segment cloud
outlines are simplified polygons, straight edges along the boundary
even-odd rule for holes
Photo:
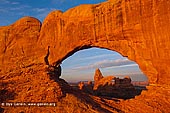
[[[40,13],[46,11],[50,9],[47,8],[35,8],[32,10],[39,13],[40,11]]]
[[[20,6],[18,5],[21,3],[17,2],[13,2],[6,0],[0,0],[0,14],[1,12],[0,16],[5,15],[8,13],[10,13],[10,11],[13,11],[18,10]]]
[[[19,11],[23,12],[23,9],[27,9],[27,10],[31,9],[31,6],[27,5],[20,5],[22,6],[13,7],[9,8],[9,10],[14,11],[21,10]]]
[[[93,56],[88,57],[84,57],[81,59],[79,59],[83,61],[86,60],[93,60],[101,58],[105,58],[112,57],[116,56],[118,54],[112,54],[114,53],[110,54],[105,54]]]
[[[1,4],[6,4],[17,5],[21,3],[18,2],[14,2],[7,0],[0,0]]]
[[[69,0],[61,0],[57,1],[55,0],[51,0],[51,3],[54,4],[63,4],[67,2],[74,2],[71,0],[67,1]]]
[[[91,69],[102,68],[113,67],[122,66],[120,67],[125,66],[129,66],[138,65],[133,62],[125,58],[124,59],[112,60],[105,60],[97,62],[96,63],[85,66],[81,66],[73,68],[73,70],[86,70]]]
[[[0,13],[7,13],[8,11],[2,8],[0,8]]]
[[[17,5],[21,3],[18,2],[11,2],[12,5]]]
[[[4,4],[8,4],[11,3],[7,0],[0,0],[1,3]]]

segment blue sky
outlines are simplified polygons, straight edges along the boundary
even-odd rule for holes
[[[20,18],[24,16],[32,16],[37,18],[42,21],[50,11],[55,10],[60,10],[64,12],[65,11],[72,7],[82,4],[90,4],[99,3],[104,1],[106,0],[0,0],[0,26],[8,25],[14,22]]]
[[[104,76],[108,76],[111,75],[122,78],[122,77],[126,76],[130,76],[131,77],[133,81],[143,81],[147,80],[146,76],[141,72],[138,65],[134,62],[129,60],[118,53],[117,52],[105,49],[95,48],[90,48],[92,49],[82,50],[77,52],[65,60],[63,61],[62,65],[63,73],[62,77],[68,81],[72,82],[76,82],[80,80],[93,80],[95,69],[98,68],[100,69]]]
[[[119,54],[115,52],[108,50],[104,49],[92,48],[93,49],[82,50],[76,53],[70,57],[65,60],[62,64],[62,68],[63,72],[62,74],[62,78],[66,79],[67,81],[74,82],[81,80],[93,80],[94,72],[96,68],[100,68],[104,76],[111,75],[119,75],[119,77],[122,77],[122,75],[127,75],[131,76],[132,80],[135,80],[142,81],[147,79],[140,70],[138,66],[135,62],[130,61],[126,58],[123,57]],[[43,22],[44,19],[50,11],[57,10],[65,11],[72,7],[82,4],[90,4],[99,3],[104,1],[106,0],[0,0],[0,26],[3,26],[8,25],[13,23],[20,18],[24,16],[31,16],[35,17],[41,21]]]

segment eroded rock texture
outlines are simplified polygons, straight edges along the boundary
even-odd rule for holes
[[[94,84],[98,84],[96,83],[103,78],[104,78],[100,70],[98,69],[95,70],[94,79]]]
[[[141,0],[136,1],[134,0],[130,2],[128,1],[114,0],[114,1],[96,5],[82,5],[71,9],[63,13],[59,11],[54,11],[49,14],[43,23],[40,34],[38,42],[41,46],[43,52],[50,45],[50,53],[49,57],[50,63],[60,62],[75,52],[81,49],[93,47],[108,48],[106,49],[114,50],[118,52],[132,60],[137,62],[144,73],[149,76],[150,83],[156,83],[163,84],[166,82],[163,79],[169,80],[169,77],[166,76],[169,75],[169,48],[168,44],[169,40],[168,23],[169,25],[169,14],[168,1],[145,1],[147,0],[139,1]],[[162,66],[157,65],[161,64]]]
[[[131,84],[131,78],[127,76],[124,78],[123,79],[117,78],[113,76],[109,76],[103,77],[101,71],[98,69],[96,69],[94,77],[94,81],[93,92],[94,95],[103,96],[118,98],[127,99],[135,97],[136,93],[135,87]]]
[[[42,98],[37,99],[40,101],[49,101],[54,99],[58,94],[54,92],[54,89],[59,89],[61,93],[58,95],[62,95],[62,86],[51,80],[49,80],[49,76],[45,75],[43,72],[45,65],[44,57],[45,58],[49,52],[48,60],[50,65],[56,65],[60,63],[65,59],[79,50],[94,47],[104,48],[116,51],[139,64],[141,70],[149,77],[150,85],[148,91],[137,98],[128,102],[123,102],[121,109],[124,111],[133,112],[139,111],[138,109],[146,110],[146,108],[152,112],[169,112],[170,94],[169,90],[170,78],[170,45],[169,47],[170,39],[170,7],[169,9],[170,4],[169,0],[111,0],[102,4],[90,5],[82,5],[71,9],[63,13],[60,11],[53,11],[48,15],[42,24],[37,19],[30,17],[24,17],[13,24],[8,26],[0,27],[0,77],[2,84],[1,90],[8,90],[9,92],[13,91],[17,95],[13,101],[35,101],[36,96],[42,97],[45,90],[46,92],[50,85],[51,87],[51,94],[48,94],[41,99]],[[36,90],[37,87],[43,89],[42,91]],[[52,97],[47,98],[48,96],[47,95],[53,95]],[[62,80],[61,84],[66,84]],[[31,84],[32,88],[28,88]],[[45,82],[48,81],[49,85]],[[51,86],[53,83],[56,85]]]

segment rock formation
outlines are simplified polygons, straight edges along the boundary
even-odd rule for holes
[[[84,82],[80,82],[78,85],[79,89],[84,92],[88,94],[93,94],[93,85],[91,81],[88,81],[86,85]]]
[[[97,68],[95,74],[94,78],[97,78],[95,79],[94,80],[94,85],[93,89],[94,91],[94,95],[102,96],[106,96],[118,98],[129,99],[127,98],[132,98],[136,95],[136,91],[134,87],[131,82],[131,78],[127,76],[122,79],[114,77],[115,76],[109,76],[103,77],[101,71],[98,69]],[[97,79],[98,77],[96,75],[100,75],[100,79]],[[101,72],[100,73],[100,74],[97,73]]]
[[[98,69],[95,70],[94,80],[94,84],[98,84],[96,83],[103,78],[103,76],[100,70]]]
[[[46,68],[47,74],[49,74],[51,79],[55,79],[53,80],[59,79],[59,78],[61,75],[61,66],[59,65],[52,66],[50,65],[47,67]]]
[[[147,92],[136,98],[127,102],[122,102],[122,106],[121,108],[123,111],[134,112],[141,110],[142,113],[143,108],[147,109],[152,112],[158,111],[159,112],[169,112],[170,94],[169,95],[170,76],[170,45],[169,47],[170,39],[169,27],[170,25],[170,2],[167,0],[109,0],[109,1],[94,5],[80,5],[65,12],[57,11],[53,11],[47,16],[42,24],[40,21],[35,18],[29,17],[25,17],[8,26],[0,27],[0,76],[1,82],[8,85],[2,87],[8,86],[7,90],[15,92],[17,96],[14,101],[32,101],[38,97],[39,101],[42,101],[39,97],[43,97],[43,101],[56,100],[54,99],[57,95],[55,88],[62,90],[61,88],[58,88],[59,84],[49,79],[49,75],[43,75],[44,65],[45,67],[44,58],[48,56],[49,65],[56,65],[60,63],[69,56],[80,50],[95,47],[104,48],[119,52],[121,55],[125,56],[139,64],[140,69],[148,76],[150,84]],[[50,87],[51,93],[49,98],[43,94]],[[38,88],[42,87],[42,90],[35,90]],[[48,80],[48,85],[44,83]],[[33,82],[39,82],[39,84]],[[26,94],[28,95],[21,95]]]
[[[114,76],[110,76],[104,77],[103,76],[100,70],[101,69],[97,69],[95,70],[94,79],[94,85],[93,90],[97,90],[98,88],[98,87],[107,85],[112,83],[112,81],[115,77]]]
[[[78,85],[79,89],[82,90],[84,89],[84,82],[80,82]]]

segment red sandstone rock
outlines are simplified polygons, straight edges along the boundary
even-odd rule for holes
[[[103,77],[102,74],[98,68],[95,73],[94,79],[95,78],[96,78],[94,82],[95,82],[93,89],[95,91],[93,91],[95,95],[102,96],[106,96],[118,98],[129,99],[127,98],[132,98],[136,95],[136,91],[134,87],[131,83],[131,78],[127,76],[122,79],[117,78],[113,76],[109,76]]]
[[[96,83],[94,85],[93,89],[95,90],[100,86],[111,85],[112,83],[112,79],[113,81],[115,77],[113,76],[108,76],[101,79],[102,80],[96,81]]]
[[[111,1],[96,5],[82,5],[71,9],[64,13],[60,11],[54,11],[49,14],[44,21],[42,25],[37,19],[29,17],[25,17],[10,26],[0,27],[1,46],[0,47],[0,61],[4,66],[0,65],[2,69],[8,71],[9,66],[7,64],[15,61],[14,57],[15,58],[27,64],[28,59],[25,62],[23,56],[30,59],[30,63],[38,62],[43,63],[46,55],[48,46],[50,46],[49,62],[52,64],[56,62],[59,63],[63,60],[77,51],[86,48],[95,47],[104,48],[116,51],[134,61],[139,64],[141,69],[149,78],[150,83],[157,84],[167,84],[163,81],[169,81],[170,64],[170,60],[168,59],[169,53],[169,48],[168,44],[169,40],[169,32],[168,32],[170,21],[169,19],[163,17],[168,17],[170,10],[168,7],[169,6],[169,2],[165,0],[157,2],[155,1],[153,2],[145,0],[141,2],[133,0],[134,1],[126,1],[126,2],[119,0]],[[14,66],[16,67],[16,63]],[[159,64],[163,66],[157,65]]]
[[[94,77],[94,82],[96,83],[103,78],[103,76],[100,70],[98,69],[96,69]]]
[[[93,94],[93,85],[91,81],[89,81],[85,84],[84,82],[80,82],[78,85],[79,89],[84,92],[88,94]]]
[[[78,85],[79,89],[82,90],[83,90],[84,86],[84,82],[80,82]]]
[[[147,0],[110,0],[101,4],[93,5],[82,5],[71,9],[63,13],[60,11],[53,11],[48,15],[42,24],[37,19],[30,17],[24,17],[13,24],[8,26],[0,27],[0,78],[4,84],[8,84],[8,90],[13,91],[18,95],[13,101],[23,101],[28,100],[40,99],[47,87],[44,82],[48,81],[50,86],[55,83],[50,80],[48,76],[39,76],[43,73],[39,70],[43,70],[45,63],[44,58],[48,52],[48,46],[50,46],[49,63],[52,64],[60,64],[63,60],[79,50],[92,47],[104,48],[119,52],[121,55],[125,56],[139,64],[140,69],[148,76],[151,85],[148,91],[137,99],[128,102],[122,105],[129,107],[122,107],[122,111],[133,112],[137,112],[142,109],[141,113],[146,109],[149,112],[169,112],[170,100],[169,101],[170,69],[170,45],[169,47],[170,39],[169,27],[170,25],[170,2],[167,0],[153,0],[155,1]],[[55,93],[55,90],[52,90],[50,99],[45,98],[45,101],[54,100],[59,94]],[[31,84],[33,89],[27,92]],[[32,96],[23,96],[25,93]],[[59,84],[54,86],[55,87],[59,87]],[[43,90],[36,90],[41,88]],[[39,83],[38,85],[35,81]]]

